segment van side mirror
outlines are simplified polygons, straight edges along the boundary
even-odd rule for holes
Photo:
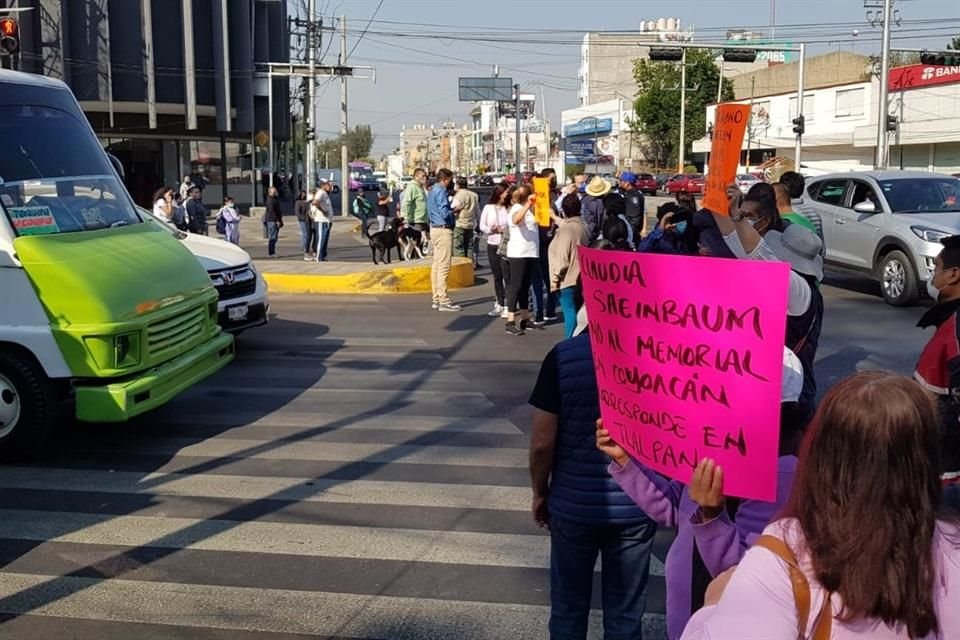
[[[858,203],[854,206],[854,211],[860,213],[866,213],[870,214],[877,213],[877,210],[875,205],[871,200],[867,200],[862,202]]]

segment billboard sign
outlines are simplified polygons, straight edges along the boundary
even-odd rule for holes
[[[513,78],[487,77],[460,77],[459,82],[459,100],[467,102],[486,101],[513,101]]]
[[[892,68],[889,73],[889,86],[891,91],[902,91],[912,89],[960,82],[960,66],[933,66],[920,64]]]
[[[564,137],[570,137],[584,135],[592,135],[610,133],[613,129],[613,118],[600,118],[588,117],[582,119],[578,122],[564,127]]]

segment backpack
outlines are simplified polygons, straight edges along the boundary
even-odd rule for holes
[[[227,231],[226,221],[222,214],[222,210],[218,215],[216,219],[216,232],[221,235],[226,235]]]

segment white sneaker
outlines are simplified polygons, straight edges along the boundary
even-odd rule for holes
[[[509,310],[505,307],[503,307],[500,314],[500,318],[507,319],[509,315]]]
[[[433,302],[431,308],[435,311],[439,309],[439,305],[437,302]]]
[[[504,310],[499,304],[495,304],[492,310],[488,314],[489,317],[497,317],[501,316]]]

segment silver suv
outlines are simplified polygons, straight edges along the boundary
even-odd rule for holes
[[[934,261],[941,248],[939,241],[946,236],[960,234],[960,179],[946,175],[922,172],[890,171],[871,171],[831,174],[809,179],[805,196],[798,209],[812,217],[817,213],[822,220],[827,263],[872,274],[880,283],[884,298],[890,305],[905,306],[916,302],[923,284],[929,279],[934,268]]]

